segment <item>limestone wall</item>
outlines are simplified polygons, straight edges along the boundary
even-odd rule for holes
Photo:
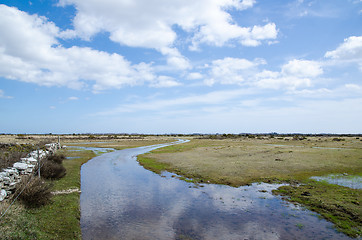
[[[13,164],[13,167],[11,167],[4,169],[0,172],[0,201],[2,201],[9,196],[15,191],[17,183],[21,182],[20,181],[22,176],[27,175],[33,174],[33,173],[38,161],[38,156],[42,160],[48,155],[53,153],[61,147],[58,143],[45,144],[46,150],[32,151],[34,152],[29,153],[27,157],[21,159],[21,161]]]

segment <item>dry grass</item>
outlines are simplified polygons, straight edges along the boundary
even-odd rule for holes
[[[197,178],[216,183],[220,183],[238,186],[261,180],[266,181],[275,179],[285,181],[304,179],[311,176],[320,175],[327,173],[337,173],[342,172],[355,173],[361,173],[362,169],[362,142],[354,138],[348,138],[344,141],[333,141],[333,138],[308,138],[308,140],[298,141],[287,141],[279,139],[273,139],[261,140],[257,139],[221,140],[201,140],[195,139],[188,143],[157,150],[150,154],[145,155],[144,157],[154,159],[158,162],[166,165],[168,170],[177,172],[188,177]]]
[[[23,202],[25,206],[30,207],[39,207],[45,205],[49,203],[52,195],[51,194],[51,184],[47,183],[42,179],[37,178],[39,177],[28,176],[24,176],[19,184],[17,184],[17,188],[14,195],[12,196],[14,197],[19,195],[19,199]]]
[[[58,142],[58,137],[60,137],[61,144],[77,143],[92,142],[109,142],[107,143],[113,142],[115,146],[122,145],[127,146],[131,145],[140,146],[146,146],[141,142],[155,142],[155,143],[164,141],[165,140],[175,139],[175,137],[162,136],[134,135],[100,135],[84,134],[80,135],[66,134],[61,135],[45,134],[25,134],[27,135],[19,134],[0,134],[0,143],[10,144],[9,143],[16,144],[37,144],[41,142]],[[99,144],[96,145],[99,146]]]
[[[137,138],[129,138],[127,137],[123,139],[107,139],[89,140],[69,139],[65,139],[63,143],[64,145],[68,145],[88,147],[94,147],[113,148],[119,150],[121,150],[127,148],[131,148],[151,145],[164,143],[168,142],[175,141],[175,137],[159,137],[147,136],[149,137]]]

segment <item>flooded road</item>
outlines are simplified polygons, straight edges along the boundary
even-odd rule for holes
[[[106,153],[91,160],[82,167],[81,174],[81,224],[83,239],[219,239],[350,239],[334,230],[331,223],[319,218],[312,212],[301,209],[272,195],[271,191],[281,186],[263,183],[237,188],[222,185],[206,184],[200,186],[177,179],[170,173],[165,173],[161,176],[147,170],[138,164],[136,156],[163,146],[162,144],[153,146],[128,149]]]

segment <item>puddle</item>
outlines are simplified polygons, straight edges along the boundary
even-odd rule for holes
[[[70,145],[81,145],[96,144],[101,144],[108,143],[106,144],[110,143],[114,143],[114,141],[110,141],[112,142],[81,142],[67,143]]]
[[[96,154],[104,153],[113,151],[116,149],[110,148],[93,147],[74,146],[68,146],[67,149],[69,151],[75,151],[90,150],[94,152]]]
[[[333,174],[329,175],[320,177],[316,176],[310,178],[318,181],[323,181],[332,184],[334,184],[347,187],[354,189],[362,189],[362,177],[360,176],[351,175],[339,174]]]
[[[81,158],[78,156],[74,156],[76,157],[67,157],[65,158],[69,160]]]
[[[271,191],[281,186],[277,184],[255,183],[250,186],[236,188],[224,185],[208,184],[197,185],[180,180],[174,174],[165,172],[161,176],[145,169],[136,162],[136,156],[152,150],[161,145],[128,149],[104,154],[94,158],[82,166],[81,173],[81,226],[83,239],[205,239],[209,240],[220,239],[351,239],[345,235],[334,230],[332,224],[317,217],[314,213],[289,203],[276,196],[272,195]]]

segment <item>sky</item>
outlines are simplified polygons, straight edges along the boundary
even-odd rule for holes
[[[362,133],[362,0],[147,0],[0,0],[0,133],[148,133],[153,134],[180,133]]]

